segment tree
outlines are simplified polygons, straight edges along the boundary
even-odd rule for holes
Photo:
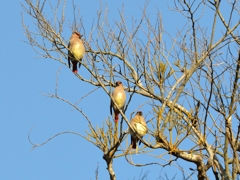
[[[97,15],[98,20],[92,24],[92,32],[85,32],[84,24],[73,3],[74,15],[74,22],[71,29],[80,31],[83,37],[89,37],[84,41],[86,53],[81,65],[88,73],[88,77],[83,77],[80,72],[76,75],[79,80],[102,89],[112,99],[111,92],[116,80],[121,80],[125,86],[125,91],[130,94],[124,110],[120,112],[122,119],[119,123],[114,123],[111,118],[107,118],[103,127],[94,127],[90,118],[75,104],[61,97],[57,93],[48,95],[61,100],[78,110],[89,125],[87,135],[80,131],[79,135],[100,149],[103,153],[103,159],[106,161],[110,179],[117,179],[113,167],[114,158],[126,157],[127,162],[136,166],[141,166],[141,164],[133,164],[127,155],[134,153],[129,145],[125,150],[119,147],[128,135],[128,130],[123,129],[125,124],[131,128],[129,122],[131,118],[125,116],[126,111],[137,111],[128,109],[134,96],[146,97],[150,100],[137,109],[147,106],[152,107],[147,120],[149,139],[139,137],[144,146],[138,153],[145,153],[144,149],[161,149],[168,153],[164,155],[169,159],[167,163],[157,165],[166,166],[180,159],[186,162],[195,164],[198,179],[208,179],[207,172],[211,172],[215,179],[236,179],[240,173],[239,160],[238,154],[240,150],[239,138],[240,134],[239,115],[238,115],[240,99],[239,95],[240,41],[237,29],[240,23],[239,18],[239,1],[235,0],[224,2],[217,0],[190,1],[180,0],[174,0],[174,6],[169,9],[173,13],[179,13],[184,19],[184,23],[177,31],[175,35],[170,34],[163,27],[162,16],[159,10],[154,20],[148,16],[147,5],[142,9],[142,17],[137,20],[133,19],[131,27],[129,27],[124,15],[124,11],[118,11],[120,20],[110,24],[107,14],[101,8]],[[65,9],[66,1],[57,3],[55,7],[51,5],[55,17],[51,18],[44,14],[47,4],[47,0],[37,1],[26,0],[22,6],[26,14],[34,20],[34,25],[37,31],[31,31],[24,21],[24,16],[22,23],[28,42],[41,57],[55,60],[68,67],[67,62],[68,41],[62,35],[66,23],[65,16]],[[33,144],[34,148],[40,145]],[[75,19],[81,19],[78,23]],[[57,11],[62,9],[61,14]],[[152,163],[147,165],[158,164]]]

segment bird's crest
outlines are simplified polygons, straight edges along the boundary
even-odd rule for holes
[[[122,82],[121,81],[117,81],[116,84],[116,86],[118,86],[122,84]]]
[[[138,111],[136,114],[140,116],[144,115],[143,114],[142,111]]]

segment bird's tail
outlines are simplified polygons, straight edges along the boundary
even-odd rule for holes
[[[115,113],[115,118],[114,119],[116,124],[118,122],[119,116],[118,118],[119,113]]]
[[[77,64],[78,62],[73,61],[72,63],[73,67],[72,72],[75,74],[79,73],[78,72],[77,68]]]
[[[136,139],[131,136],[131,144],[133,149],[136,149],[136,143],[137,145]]]

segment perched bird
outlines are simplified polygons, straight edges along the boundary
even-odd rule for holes
[[[147,126],[141,111],[139,111],[135,114],[137,115],[132,119],[131,119],[130,123],[131,125],[139,136],[143,137],[147,132],[148,131]],[[139,139],[138,138],[134,132],[133,132],[131,128],[129,128],[129,131],[131,135],[131,144],[133,149],[136,149],[136,146]],[[140,140],[139,144],[139,146],[141,142]]]
[[[79,69],[81,65],[79,62],[83,60],[82,59],[85,53],[85,48],[82,40],[80,38],[83,36],[78,32],[73,32],[70,38],[70,41],[68,47],[69,48],[68,55],[68,64],[70,69],[71,67],[70,61],[72,62],[72,66],[73,66],[72,70],[75,75],[78,71],[77,68],[77,64],[79,63]]]
[[[121,81],[117,81],[116,83],[116,87],[112,93],[112,97],[116,104],[118,105],[119,109],[123,110],[126,100],[126,94],[124,90],[124,88]],[[111,99],[110,108],[110,112],[112,116],[112,108],[114,111],[114,118],[115,122],[118,122],[118,117],[119,113],[120,113],[118,109],[115,105]]]

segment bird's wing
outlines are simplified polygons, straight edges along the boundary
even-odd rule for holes
[[[70,56],[72,56],[70,50],[68,50],[68,64],[70,69],[71,67],[71,65],[70,60],[71,60]],[[68,45],[68,49],[70,49],[70,42]]]
[[[110,101],[110,113],[112,116],[112,101]]]

